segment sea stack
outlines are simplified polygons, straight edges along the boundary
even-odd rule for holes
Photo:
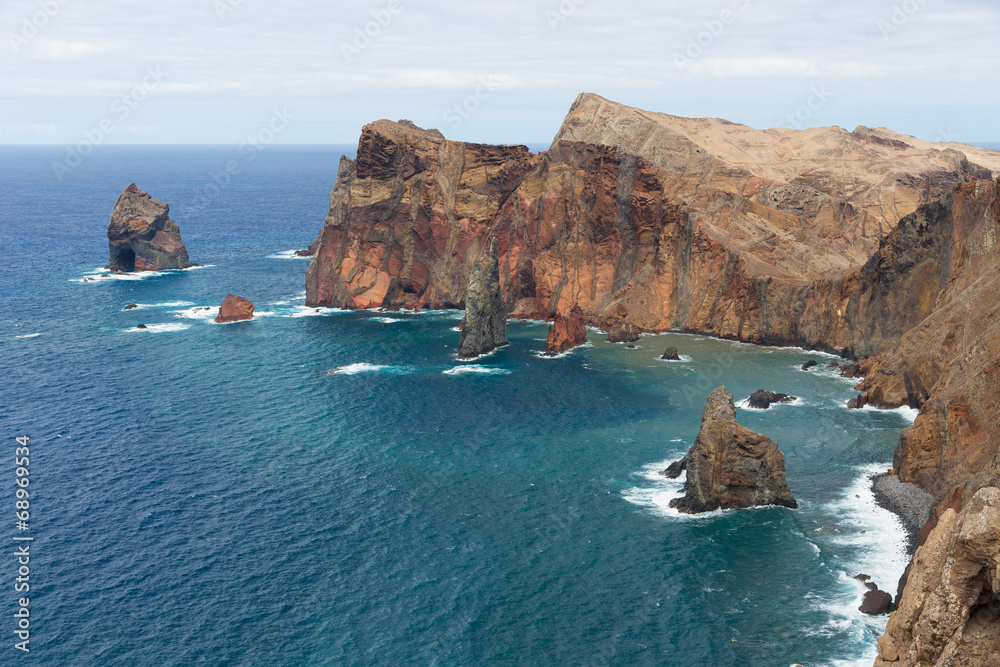
[[[500,285],[498,243],[495,237],[489,240],[488,250],[477,259],[469,276],[465,300],[465,319],[460,337],[458,355],[460,359],[471,359],[508,344],[506,332],[507,309],[505,300]]]
[[[181,269],[193,266],[188,260],[188,252],[182,241],[178,225],[168,217],[169,205],[155,199],[132,183],[120,195],[113,210],[107,232],[110,258],[108,269],[123,272]]]
[[[582,345],[586,342],[586,327],[583,320],[583,314],[578,304],[571,309],[568,318],[557,314],[549,331],[545,356],[555,356]]]
[[[748,430],[737,423],[733,399],[724,386],[717,389],[708,397],[703,411],[701,428],[693,446],[685,457],[661,473],[674,479],[686,470],[685,496],[670,501],[671,506],[685,513],[699,513],[719,509],[744,508],[763,505],[778,505],[790,508],[798,507],[785,478],[784,458],[777,443],[765,436]]]
[[[247,320],[253,319],[253,313],[255,306],[252,302],[245,298],[229,293],[228,292],[220,307],[219,312],[215,320],[216,323],[224,323]]]

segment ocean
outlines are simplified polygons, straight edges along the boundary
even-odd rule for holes
[[[0,393],[0,477],[8,546],[0,563],[1,664],[57,665],[870,665],[887,617],[866,617],[856,611],[865,587],[851,577],[863,572],[892,593],[907,561],[904,530],[895,517],[874,504],[867,477],[889,468],[900,431],[912,422],[912,411],[846,410],[853,384],[826,367],[832,356],[675,334],[644,336],[634,349],[608,344],[592,329],[587,346],[555,359],[544,359],[545,323],[510,322],[510,346],[469,364],[456,361],[458,312],[388,313],[305,308],[304,274],[309,261],[290,256],[318,235],[344,146],[268,147],[251,159],[228,147],[102,147],[60,179],[51,166],[66,156],[61,147],[0,147],[0,362],[4,371]],[[682,517],[667,506],[682,484],[656,474],[693,444],[706,396],[722,384],[741,402],[759,387],[800,397],[764,412],[738,408],[740,423],[779,442],[798,509],[769,508]],[[118,194],[132,181],[170,206],[197,269],[106,278],[108,219]],[[30,655],[15,650],[15,436],[25,433],[31,442]],[[252,321],[218,326],[210,318],[228,291],[252,299],[259,315]],[[669,344],[680,349],[680,363],[657,359]],[[220,175],[234,159],[241,169],[227,181]],[[798,368],[811,358],[821,365],[808,373]]]

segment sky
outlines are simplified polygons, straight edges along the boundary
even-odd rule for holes
[[[251,139],[285,144],[355,144],[363,125],[379,118],[408,119],[423,127],[437,127],[450,139],[495,143],[549,144],[575,97],[585,91],[640,108],[682,116],[717,117],[756,127],[883,126],[930,141],[999,142],[1000,3],[990,0],[842,0],[836,3],[795,0],[612,0],[465,0],[359,0],[335,3],[312,0],[173,0],[3,0],[0,10],[0,144],[241,144]]]

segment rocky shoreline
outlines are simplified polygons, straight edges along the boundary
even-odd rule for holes
[[[886,473],[881,473],[870,477],[872,490],[877,504],[899,517],[907,532],[907,554],[911,555],[916,551],[921,530],[925,525],[936,502],[933,496],[923,491],[914,484],[903,482],[897,476]]]

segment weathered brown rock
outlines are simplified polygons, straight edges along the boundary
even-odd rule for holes
[[[773,504],[791,508],[797,507],[785,477],[784,458],[777,443],[763,435],[753,432],[737,424],[732,396],[721,386],[708,397],[703,411],[701,428],[694,444],[682,461],[674,464],[663,473],[669,476],[677,476],[682,468],[687,474],[684,496],[670,501],[670,505],[685,513],[699,513],[718,509],[739,508]]]
[[[993,666],[1000,664],[1000,517],[1000,489],[986,486],[977,492],[961,513],[947,509],[925,543],[917,551],[897,610],[890,617],[885,635],[879,640],[876,667],[931,665],[939,667]]]
[[[676,347],[671,346],[667,348],[661,357],[661,360],[680,361],[680,357],[678,351]]]
[[[606,342],[611,343],[630,343],[640,340],[641,332],[632,322],[620,322],[612,327],[607,333]]]
[[[254,304],[247,299],[228,292],[220,307],[219,312],[214,321],[218,323],[225,323],[253,319]]]
[[[138,304],[134,303],[128,303],[124,308],[124,310],[129,310],[136,309],[138,308]]]
[[[491,239],[488,250],[476,261],[469,275],[468,285],[465,296],[465,318],[463,319],[458,350],[459,359],[473,358],[489,352],[508,343],[506,332],[507,308],[499,282],[498,247],[496,239]]]
[[[866,406],[868,401],[867,395],[862,393],[853,398],[848,401],[847,407],[850,409],[860,409]]]
[[[113,210],[107,233],[109,241],[110,262],[107,268],[123,272],[180,269],[192,266],[188,259],[188,252],[181,240],[180,231],[175,222],[168,217],[170,207],[162,201],[156,200],[132,183],[120,195]]]
[[[552,356],[563,353],[575,347],[583,345],[586,341],[586,330],[581,309],[576,305],[570,312],[568,317],[556,315],[549,330],[545,355]]]

